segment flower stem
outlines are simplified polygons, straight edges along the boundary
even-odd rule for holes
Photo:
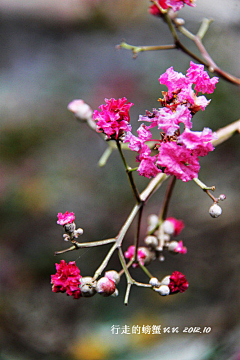
[[[106,239],[93,242],[81,243],[75,241],[73,242],[74,246],[72,246],[69,248],[59,251],[55,252],[54,256],[55,255],[57,255],[74,250],[83,248],[87,248],[99,246],[109,244],[115,242],[116,242],[115,238],[109,238],[111,239]]]
[[[115,244],[112,246],[107,255],[100,266],[96,271],[93,277],[93,280],[96,280],[101,274],[106,267],[111,257],[115,250],[116,250],[117,246],[116,241]]]
[[[127,174],[130,184],[132,190],[135,198],[138,204],[139,203],[141,202],[140,196],[139,198],[139,193],[137,189],[136,185],[134,181],[132,172],[128,170],[132,170],[131,169],[128,165],[122,151],[121,146],[121,144],[118,139],[117,142],[117,147],[119,151],[121,157]]]

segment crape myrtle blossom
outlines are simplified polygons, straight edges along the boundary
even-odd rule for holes
[[[194,84],[195,84],[194,90],[197,94],[197,92],[208,93],[213,93],[215,89],[215,84],[220,80],[216,77],[210,78],[208,74],[204,69],[204,65],[198,65],[194,63],[191,60],[190,64],[190,68],[187,71],[187,76],[190,81]]]
[[[170,282],[168,285],[168,286],[170,290],[170,294],[179,292],[183,293],[188,288],[189,284],[186,279],[184,275],[180,272],[178,271],[174,271],[170,277]]]
[[[51,284],[53,284],[52,291],[57,293],[58,292],[66,292],[68,296],[73,296],[74,299],[77,299],[81,297],[81,292],[79,287],[80,283],[80,279],[81,277],[79,268],[76,266],[75,261],[70,261],[68,265],[64,260],[60,260],[60,264],[55,263],[56,269],[57,271],[55,275],[51,275]]]
[[[63,214],[62,213],[58,213],[57,217],[58,217],[57,225],[58,224],[64,226],[64,225],[69,224],[74,222],[75,218],[75,214],[73,212],[69,213],[68,211]]]
[[[162,9],[167,10],[165,9],[171,8],[174,12],[178,11],[186,4],[192,7],[196,7],[195,0],[158,0],[158,4],[160,5]],[[158,7],[154,4],[150,6],[149,11],[152,15],[159,16],[161,15],[161,13]]]
[[[211,140],[216,139],[216,134],[210,129],[204,128],[202,132],[195,132],[191,131],[192,125],[192,117],[197,111],[205,109],[209,102],[204,96],[197,97],[191,85],[195,84],[195,89],[213,93],[217,80],[212,81],[206,73],[202,79],[203,72],[203,65],[198,65],[191,62],[186,76],[173,70],[172,66],[166,72],[160,76],[159,81],[168,87],[168,92],[163,92],[164,99],[159,99],[163,107],[159,109],[153,109],[153,112],[146,111],[146,115],[139,115],[139,121],[144,121],[149,123],[149,125],[141,125],[138,131],[138,137],[134,136],[131,132],[127,133],[124,142],[129,142],[129,149],[139,152],[136,161],[140,162],[138,169],[140,175],[150,178],[156,176],[158,172],[163,172],[169,175],[174,175],[179,179],[186,182],[198,177],[198,173],[200,168],[199,161],[199,156],[206,156],[208,152],[214,150]],[[157,127],[160,131],[160,138],[153,140],[150,129]],[[147,142],[155,141],[155,149],[159,152],[152,155],[151,150]],[[185,127],[181,135],[180,133],[180,126],[181,122]]]
[[[96,121],[97,127],[97,132],[102,132],[107,135],[108,139],[118,139],[122,134],[123,136],[124,131],[131,131],[131,126],[129,123],[130,119],[129,114],[129,109],[134,104],[126,101],[128,100],[124,97],[117,100],[113,98],[109,99],[105,99],[106,105],[100,105],[101,112],[95,110],[93,114],[93,120]]]

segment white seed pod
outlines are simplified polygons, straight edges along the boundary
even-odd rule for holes
[[[175,251],[174,251],[178,245],[179,245],[177,241],[173,241],[169,242],[168,246],[168,250],[175,253]]]
[[[157,292],[162,296],[164,296],[169,295],[170,291],[169,287],[166,285],[161,285],[160,287],[156,288],[153,289]]]
[[[145,244],[150,247],[155,248],[158,246],[158,240],[156,236],[151,235],[147,236],[144,240]]]
[[[161,280],[161,285],[169,285],[170,281],[170,275],[166,276]]]
[[[152,277],[149,281],[149,284],[153,286],[156,286],[160,285],[159,281],[156,277]]]
[[[96,286],[96,291],[101,295],[106,297],[112,295],[115,291],[115,283],[111,280],[106,277],[103,277],[99,279]]]
[[[222,209],[221,208],[218,204],[215,203],[210,207],[209,212],[210,216],[214,218],[215,218],[219,217],[222,213]]]
[[[116,284],[118,284],[120,280],[120,277],[118,272],[114,270],[110,270],[106,272],[105,273],[105,277],[106,277],[111,280]]]
[[[95,287],[96,285],[96,281],[93,281],[93,278],[89,276],[85,277],[82,277],[80,280],[81,284],[80,285],[81,295],[84,297],[90,297],[94,295],[95,295],[96,291]]]
[[[83,121],[85,121],[91,118],[93,114],[93,112],[90,106],[80,99],[76,100],[74,100],[68,104],[68,110],[69,110],[74,113],[75,116],[79,119]]]
[[[163,222],[163,226],[162,224],[164,232],[169,235],[172,235],[174,232],[175,231],[173,222],[168,220],[166,220]]]

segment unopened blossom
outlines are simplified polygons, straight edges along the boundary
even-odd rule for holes
[[[75,116],[81,120],[84,120],[91,119],[93,114],[93,111],[89,105],[84,102],[85,101],[81,99],[77,99],[72,101],[68,104],[68,110],[72,112]]]
[[[80,285],[80,279],[81,277],[79,268],[76,266],[75,261],[69,262],[69,264],[67,264],[64,260],[60,260],[60,264],[55,263],[56,269],[57,271],[55,275],[51,275],[51,284],[53,284],[52,291],[55,292],[66,292],[68,296],[69,295],[74,297],[74,299],[77,299],[81,297],[81,292],[79,287]]]
[[[68,211],[63,214],[64,213],[58,213],[57,218],[58,216],[58,219],[57,224],[61,225],[65,226],[63,225],[69,224],[74,222],[75,218],[75,214],[73,212],[69,213]]]
[[[169,217],[164,221],[163,226],[164,232],[165,232],[170,235],[176,236],[179,235],[185,226],[183,221],[181,220],[179,220],[173,217]]]
[[[205,93],[205,92],[209,94],[214,92],[216,83],[220,80],[216,77],[210,78],[208,74],[204,69],[204,65],[195,64],[195,63],[191,61],[190,63],[190,67],[187,71],[187,76],[190,81],[195,85],[194,91],[197,93],[200,92]]]
[[[122,135],[126,130],[126,132],[131,130],[131,126],[129,123],[130,119],[129,114],[129,109],[134,104],[126,101],[128,100],[124,97],[117,100],[113,98],[109,99],[105,99],[106,105],[105,104],[98,106],[102,111],[95,110],[93,114],[93,120],[96,121],[97,127],[97,131],[106,134],[109,139],[112,137],[116,139]]]
[[[113,293],[114,295],[115,289],[116,291],[115,282],[106,277],[103,277],[99,279],[97,283],[96,288],[97,293],[105,297],[112,295]]]
[[[170,277],[170,283],[168,284],[169,290],[170,288],[170,293],[175,293],[179,292],[183,293],[188,288],[189,284],[186,279],[184,275],[180,272],[178,271],[174,271]]]

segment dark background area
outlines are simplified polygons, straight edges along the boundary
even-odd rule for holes
[[[63,294],[51,293],[50,275],[55,273],[55,262],[75,260],[83,276],[92,275],[106,254],[108,247],[71,252],[61,257],[54,257],[54,252],[67,246],[62,239],[62,229],[56,222],[58,212],[73,211],[76,216],[76,224],[84,229],[81,241],[92,241],[116,236],[135,203],[119,155],[115,151],[104,168],[99,168],[97,162],[107,146],[100,137],[83,124],[76,121],[72,114],[67,111],[67,105],[72,99],[83,98],[94,110],[103,103],[105,98],[126,96],[134,105],[130,110],[132,129],[137,130],[139,114],[158,106],[157,100],[164,89],[159,84],[158,78],[169,66],[186,74],[191,59],[177,50],[140,53],[137,59],[133,60],[130,51],[114,49],[124,39],[131,44],[142,45],[169,44],[172,40],[165,23],[147,13],[148,1],[112,1],[69,1],[61,14],[56,7],[38,11],[38,7],[31,10],[5,7],[0,2],[0,109],[1,121],[0,144],[0,216],[1,220],[0,247],[0,360],[25,360],[38,359],[51,360],[152,359],[171,360],[239,360],[240,353],[239,226],[239,139],[236,135],[200,161],[201,167],[199,177],[206,184],[216,186],[216,194],[225,193],[228,199],[222,204],[223,215],[214,220],[207,214],[212,201],[192,182],[184,184],[178,180],[168,215],[184,220],[185,228],[178,240],[182,239],[188,250],[187,255],[171,256],[167,254],[165,263],[155,262],[148,269],[159,278],[178,270],[185,274],[190,286],[186,293],[164,298],[146,289],[132,288],[128,307],[124,307],[125,279],[119,285],[119,298],[104,298],[97,296],[75,300]],[[219,66],[239,77],[239,28],[240,10],[239,1],[215,2],[215,7],[208,8],[208,2],[199,0],[196,8],[185,7],[178,15],[185,18],[188,29],[196,33],[203,16],[215,18],[204,40],[206,47]],[[194,130],[201,130],[205,126],[215,130],[239,119],[239,88],[220,79],[214,94],[206,97],[213,99],[205,111],[197,114],[194,120]],[[184,334],[140,335],[111,335],[111,325],[154,325],[171,326],[212,327],[210,334]],[[166,183],[150,200],[144,210],[141,237],[142,244],[149,213],[158,213],[166,187]],[[132,243],[133,231],[132,227],[125,238],[124,250]],[[113,256],[108,267],[121,270],[117,256]],[[149,181],[136,175],[136,181],[141,191]],[[135,155],[128,153],[126,158],[135,167]],[[196,49],[188,39],[183,41],[191,50]],[[142,277],[141,272],[136,269],[136,277]]]

